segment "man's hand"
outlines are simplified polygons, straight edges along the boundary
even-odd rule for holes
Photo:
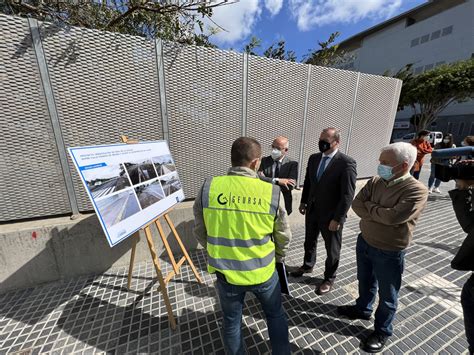
[[[474,188],[474,180],[462,180],[456,179],[456,188],[460,190],[466,190],[472,188]]]
[[[301,203],[299,207],[299,212],[303,215],[305,215],[306,211],[306,204],[302,203]]]
[[[334,220],[331,220],[329,224],[328,230],[329,229],[331,231],[335,232],[339,230],[341,226],[340,223]]]
[[[278,178],[278,185],[280,186],[284,186],[289,189],[290,187],[294,187],[296,185],[296,181],[293,179],[282,178]]]

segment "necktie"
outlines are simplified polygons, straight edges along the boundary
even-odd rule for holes
[[[279,176],[279,171],[280,163],[278,161],[274,163],[276,163],[276,164],[274,176],[274,178],[278,178]]]
[[[330,158],[326,156],[324,157],[323,157],[319,170],[317,172],[317,181],[319,181],[326,167],[327,160]]]

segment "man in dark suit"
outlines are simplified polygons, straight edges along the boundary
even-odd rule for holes
[[[280,186],[285,201],[285,205],[288,215],[290,215],[292,211],[292,198],[291,191],[295,186],[298,173],[298,162],[292,160],[287,156],[288,152],[289,144],[288,138],[280,136],[275,138],[272,144],[272,151],[271,155],[263,158],[259,170],[260,179]]]
[[[316,260],[316,249],[318,236],[321,232],[324,241],[327,254],[327,258],[325,263],[324,280],[316,289],[317,295],[322,295],[330,291],[333,285],[339,263],[342,238],[342,227],[354,196],[356,180],[356,163],[352,158],[338,151],[340,143],[340,132],[334,128],[325,128],[320,136],[319,145],[320,153],[311,155],[308,162],[301,201],[299,208],[300,213],[306,216],[305,223],[304,263],[301,267],[291,273],[292,276],[298,277],[306,273],[311,273]]]

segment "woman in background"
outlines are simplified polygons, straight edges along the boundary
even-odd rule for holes
[[[432,148],[429,142],[429,134],[430,132],[426,130],[423,130],[417,133],[417,138],[410,143],[417,148],[417,157],[414,165],[411,171],[413,177],[418,180],[420,175],[424,160],[424,156],[431,153],[433,149]]]
[[[440,183],[441,185],[441,180],[435,178],[435,165],[431,160],[431,171],[430,176],[428,182],[429,193],[435,192],[436,193],[442,193],[439,189]],[[453,135],[449,133],[448,133],[443,136],[443,141],[435,145],[434,150],[450,148],[455,148],[456,146],[453,142]]]

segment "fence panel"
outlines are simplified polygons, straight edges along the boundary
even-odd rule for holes
[[[164,47],[166,96],[168,109],[170,136],[170,147],[176,162],[186,197],[191,198],[195,197],[205,178],[214,175],[224,174],[230,166],[230,150],[233,140],[240,136],[240,127],[242,115],[243,54],[193,46],[182,46],[168,42]]]
[[[65,147],[86,145],[119,143],[121,134],[142,140],[158,140],[163,138],[156,56],[154,42],[138,37],[78,28],[61,29],[44,23],[41,30],[43,46],[48,65],[49,74],[54,93],[64,141]],[[80,211],[92,210],[92,207],[71,161],[69,161]]]
[[[66,191],[65,184],[45,99],[28,23],[26,19],[1,15],[0,20],[0,126],[2,128],[2,136],[0,140],[0,221],[5,221],[51,215],[64,214],[71,211]]]
[[[273,138],[278,135],[288,136],[290,145],[289,155],[293,160],[298,160],[300,151],[306,89],[307,69],[306,65],[252,56],[249,55],[247,125],[247,135],[256,138],[262,145],[264,155],[269,155]]]
[[[357,73],[322,67],[313,66],[311,72],[311,76],[305,137],[303,152],[303,160],[301,163],[301,183],[303,183],[306,172],[307,161],[310,155],[319,152],[318,143],[320,134],[323,129],[329,127],[335,127],[341,131],[341,145],[340,150],[344,153],[349,133],[350,125],[354,102],[357,79]]]
[[[369,177],[376,174],[376,168],[380,152],[380,148],[388,144],[389,142],[395,118],[400,89],[399,80],[366,74],[360,74],[359,86],[356,101],[348,154],[356,160],[358,165],[357,169],[359,178]]]

